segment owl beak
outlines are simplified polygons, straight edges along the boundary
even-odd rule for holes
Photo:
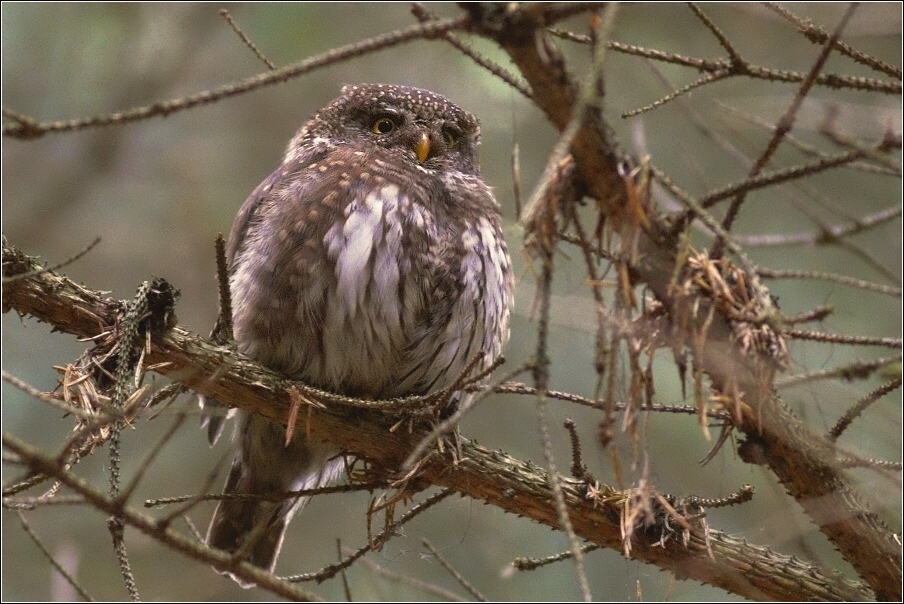
[[[419,135],[417,140],[414,146],[414,150],[420,163],[423,163],[428,157],[430,153],[430,148],[431,146],[428,132],[422,131]]]

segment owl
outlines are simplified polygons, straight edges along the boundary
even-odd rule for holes
[[[307,122],[290,142],[281,165],[248,197],[233,224],[227,251],[233,307],[234,336],[240,352],[288,376],[324,390],[361,398],[378,399],[425,394],[451,386],[472,359],[482,352],[485,365],[498,356],[508,337],[513,290],[511,263],[501,229],[499,205],[481,177],[477,155],[480,133],[478,120],[438,94],[411,87],[376,84],[344,87],[341,95]],[[284,426],[245,412],[236,431],[237,453],[226,482],[225,494],[261,494],[322,487],[337,477],[343,466],[340,448],[297,432],[286,447]],[[207,536],[208,545],[233,553],[241,548],[249,562],[273,571],[287,525],[306,497],[276,502],[244,499],[222,500],[216,509]],[[209,434],[215,439],[222,416],[212,419]]]

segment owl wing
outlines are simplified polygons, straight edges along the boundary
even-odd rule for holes
[[[259,210],[278,184],[284,182],[292,172],[301,170],[322,158],[328,152],[326,147],[317,147],[310,152],[295,156],[289,161],[284,161],[282,165],[257,186],[244,203],[234,221],[232,227],[227,245],[226,254],[227,265],[231,273],[236,255],[241,248],[252,223],[260,219]],[[234,410],[219,401],[199,395],[199,402],[202,409],[201,420],[201,427],[207,429],[208,442],[211,446],[216,443],[221,435],[227,419],[234,414]],[[211,334],[212,337],[221,331],[222,327],[218,318]]]
[[[246,234],[250,231],[249,226],[252,221],[259,220],[258,211],[262,204],[274,192],[274,187],[289,180],[292,173],[300,171],[321,160],[328,152],[329,148],[325,146],[318,146],[307,152],[290,156],[253,191],[244,203],[233,223],[227,247],[227,264],[232,267],[235,256],[243,244]]]

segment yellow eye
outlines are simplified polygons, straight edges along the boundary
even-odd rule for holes
[[[379,134],[389,134],[397,128],[396,123],[391,119],[386,117],[382,117],[375,120],[372,126],[372,132]]]
[[[450,148],[454,148],[458,144],[459,138],[458,134],[449,130],[443,130],[443,138],[446,146]]]

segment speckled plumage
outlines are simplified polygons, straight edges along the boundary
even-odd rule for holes
[[[437,94],[413,88],[387,85],[345,86],[342,96],[316,114],[291,140],[282,165],[251,194],[234,222],[228,250],[235,339],[241,352],[296,379],[327,390],[374,399],[427,393],[451,385],[474,356],[483,351],[486,364],[496,358],[508,337],[509,314],[512,303],[512,274],[495,198],[480,177],[476,151],[479,140],[478,120]],[[283,447],[284,427],[247,413],[241,418],[239,450],[225,487],[226,493],[265,493],[320,486],[332,480],[341,469],[340,449],[328,443],[313,442],[297,432],[289,447]],[[207,543],[233,553],[253,534],[248,560],[266,569],[273,569],[287,522],[305,500],[278,502],[222,501],[213,517]]]

